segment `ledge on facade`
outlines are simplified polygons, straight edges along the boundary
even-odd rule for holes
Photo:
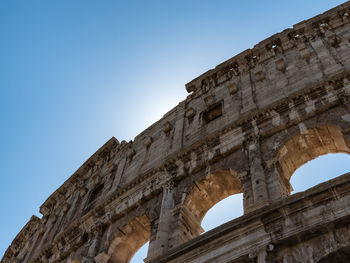
[[[109,152],[114,148],[120,144],[118,140],[114,137],[110,139],[101,147],[86,161],[82,164],[79,169],[62,184],[54,193],[49,196],[45,202],[41,205],[40,210],[39,210],[42,215],[46,215],[50,210],[52,203],[54,203],[57,195],[59,195],[60,192],[64,192],[64,189],[67,188],[79,179],[79,175],[80,176],[85,173],[87,168],[99,158],[107,152]]]
[[[26,224],[16,236],[10,245],[7,249],[4,254],[3,259],[12,257],[13,251],[16,247],[20,247],[23,246],[22,242],[27,240],[27,236],[30,236],[32,232],[36,231],[37,230],[36,228],[40,223],[40,219],[36,216],[34,214]]]
[[[288,28],[279,33],[277,33],[255,45],[252,49],[248,49],[236,55],[199,76],[188,83],[185,86],[188,93],[195,92],[200,89],[204,80],[212,77],[220,72],[228,69],[231,70],[232,65],[235,63],[241,64],[246,63],[246,58],[254,56],[254,58],[256,54],[262,54],[268,52],[267,47],[268,45],[272,45],[283,39],[283,41],[289,40],[291,32],[303,32],[305,28],[309,27],[309,29],[313,27],[313,25],[326,19],[339,15],[340,12],[350,8],[350,2],[348,1],[329,10],[321,14],[293,25],[293,28]],[[261,56],[266,59],[266,54]]]

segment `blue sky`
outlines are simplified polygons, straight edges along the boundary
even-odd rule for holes
[[[1,125],[0,155],[1,161],[0,190],[0,258],[16,235],[34,213],[39,216],[39,207],[53,191],[59,187],[80,165],[112,136],[120,140],[130,140],[186,97],[185,84],[202,73],[273,34],[342,3],[343,1],[300,0],[290,1],[267,0],[241,1],[188,0],[184,1],[103,1],[83,0],[37,1],[1,0],[0,5],[0,117]]]

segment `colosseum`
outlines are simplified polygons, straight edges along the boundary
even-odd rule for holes
[[[95,153],[39,207],[42,218],[33,216],[16,237],[5,253],[1,263],[36,263],[53,262],[82,263],[88,262],[105,263],[128,263],[139,248],[149,241],[146,263],[214,263],[241,263],[350,262],[350,173],[315,186],[305,191],[291,195],[290,179],[295,170],[312,159],[330,153],[350,153],[350,1],[272,36],[201,75],[186,85],[188,97],[130,142],[120,142],[113,137]],[[243,193],[244,215],[202,234],[201,222],[207,211],[222,199],[238,193]]]

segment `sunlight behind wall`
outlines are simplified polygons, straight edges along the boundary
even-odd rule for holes
[[[316,185],[334,178],[346,173],[350,172],[350,155],[341,153],[337,153],[335,154],[329,154],[321,156],[315,159],[308,162],[296,170],[292,176],[290,182],[294,189],[291,193],[292,194],[299,192],[304,191]]]

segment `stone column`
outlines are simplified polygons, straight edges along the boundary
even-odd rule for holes
[[[170,249],[195,237],[199,236],[204,231],[199,222],[193,216],[188,210],[187,208],[180,205],[173,210],[173,217],[174,221],[172,225],[171,238],[169,241],[169,249]]]
[[[268,188],[269,195],[271,203],[279,200],[290,195],[290,193],[293,189],[288,179],[280,175],[277,168],[278,163],[275,161],[271,162],[267,162],[266,173]]]
[[[246,175],[248,174],[245,174],[241,179],[243,194],[243,202],[244,214],[248,212],[249,212],[250,207],[253,207],[254,203],[254,197],[253,193],[252,184],[251,178]]]
[[[162,204],[159,219],[154,221],[152,224],[150,243],[148,252],[148,256],[145,262],[148,262],[180,244],[200,235],[204,231],[197,220],[193,216],[181,203],[177,205],[175,203],[175,194],[174,187],[172,182],[168,182],[163,188],[163,193]]]
[[[172,210],[174,209],[174,182],[170,179],[163,187],[163,192],[162,201],[158,223],[157,230],[155,234],[156,238],[152,240],[152,236],[149,246],[148,254],[148,258],[153,258],[158,256],[164,253],[168,250],[169,244],[169,240],[171,233],[171,225],[173,222]]]
[[[88,257],[90,258],[94,258],[98,251],[101,241],[103,233],[103,231],[102,227],[98,226],[100,227],[95,228],[92,232],[92,237],[90,242],[89,242]]]
[[[247,210],[255,209],[263,206],[269,204],[269,199],[266,180],[265,172],[262,163],[263,161],[260,148],[260,144],[258,138],[254,138],[254,139],[248,142],[247,148],[247,152],[249,159],[250,174],[252,182],[252,186],[254,202],[254,205]]]

